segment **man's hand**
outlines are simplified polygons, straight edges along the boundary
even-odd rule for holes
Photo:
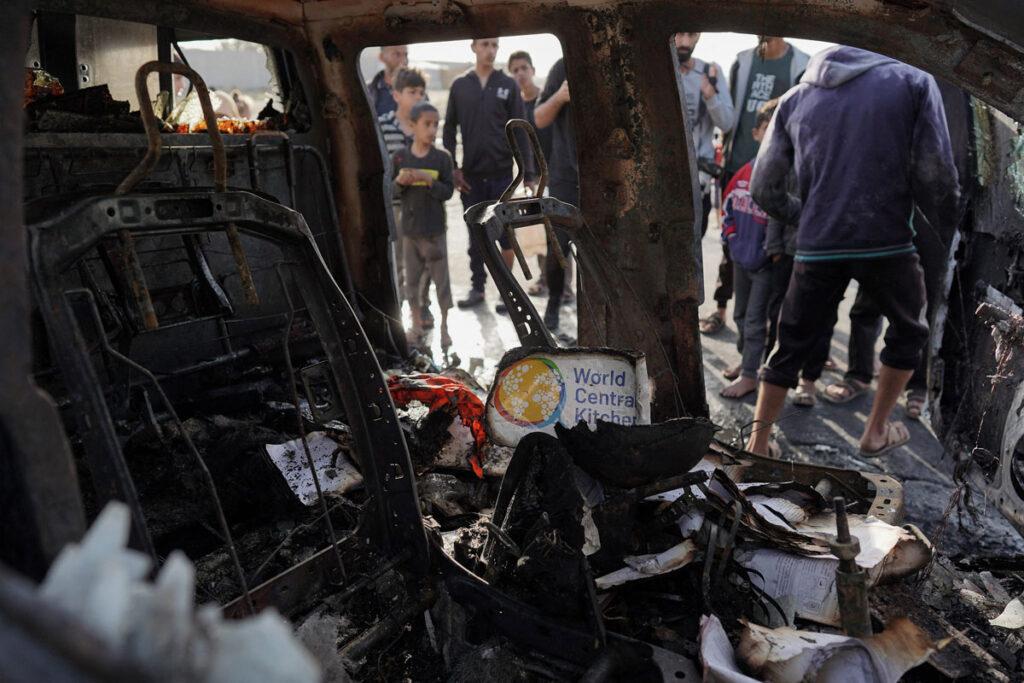
[[[455,189],[461,193],[467,193],[471,191],[471,186],[466,182],[462,169],[455,169],[453,172],[453,178]]]
[[[558,91],[556,92],[554,97],[563,105],[570,103],[570,96],[568,80],[564,80]]]
[[[708,77],[717,77],[717,68],[713,65],[709,67],[708,72],[702,75],[702,79],[700,87],[702,95],[705,100],[711,100],[717,94],[717,90],[711,83]]]

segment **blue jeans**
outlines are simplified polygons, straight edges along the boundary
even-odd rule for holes
[[[769,304],[772,292],[773,264],[769,264],[757,271],[750,271],[733,262],[735,295],[734,318],[738,332],[737,348],[742,353],[741,372],[742,376],[750,379],[756,378],[763,358],[767,332]]]

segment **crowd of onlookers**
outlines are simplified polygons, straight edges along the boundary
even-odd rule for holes
[[[677,78],[696,155],[702,201],[701,236],[716,210],[721,231],[721,250],[713,294],[715,310],[699,322],[702,334],[717,335],[727,326],[728,303],[731,299],[741,363],[724,371],[723,397],[736,400],[756,392],[755,424],[747,447],[764,454],[773,447],[769,434],[791,388],[795,405],[813,407],[819,398],[842,404],[866,392],[877,376],[876,394],[860,445],[863,456],[878,456],[909,441],[907,426],[889,418],[905,390],[904,414],[917,420],[926,406],[928,289],[937,269],[930,265],[957,227],[961,209],[955,146],[951,142],[945,108],[958,106],[956,93],[944,98],[932,76],[895,60],[856,48],[834,46],[810,57],[779,36],[758,36],[756,45],[739,53],[729,71],[694,56],[700,33],[676,33],[672,39],[678,63]],[[509,74],[495,67],[498,38],[473,39],[474,66],[452,82],[443,123],[443,150],[435,147],[440,112],[426,101],[426,76],[408,65],[406,46],[384,47],[379,55],[384,67],[368,85],[389,157],[397,232],[393,239],[398,282],[412,312],[413,336],[432,326],[428,284],[433,281],[441,313],[442,347],[451,344],[445,318],[452,302],[447,262],[444,203],[458,190],[465,208],[498,198],[512,180],[514,162],[503,131],[508,120],[523,117],[536,127],[548,165],[550,196],[576,205],[580,198],[571,94],[563,59],[556,61],[540,89],[530,54],[517,50],[508,59]],[[822,373],[832,365],[829,352],[839,305],[851,279],[859,285],[852,311],[847,372],[842,380],[818,389]],[[558,259],[548,258],[534,293],[548,294],[543,323],[556,332],[568,278]],[[459,308],[482,306],[487,275],[476,235],[470,235],[471,288]],[[889,322],[879,363],[874,357],[883,317]],[[535,164],[526,159],[526,186],[536,188]],[[499,241],[505,264],[512,266],[512,250],[503,235]],[[562,253],[569,253],[568,236],[555,230]]]

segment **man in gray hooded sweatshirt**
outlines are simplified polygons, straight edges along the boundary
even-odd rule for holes
[[[752,197],[769,215],[798,224],[794,272],[780,313],[779,346],[762,373],[753,433],[746,447],[753,452],[767,455],[772,425],[781,412],[788,389],[795,387],[803,361],[834,314],[851,278],[872,297],[889,322],[876,396],[860,444],[862,456],[878,456],[909,441],[909,433],[902,423],[888,421],[892,410],[918,362],[929,333],[921,315],[925,300],[923,275],[913,242],[912,216],[915,203],[933,225],[959,219],[959,186],[941,96],[932,76],[887,57],[842,45],[824,50],[813,57],[800,84],[783,96],[758,154],[751,185]],[[795,169],[799,197],[788,194],[786,178]]]

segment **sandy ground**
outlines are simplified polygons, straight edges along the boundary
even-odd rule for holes
[[[943,535],[939,536],[946,507],[955,488],[952,476],[953,463],[925,422],[907,421],[912,437],[910,443],[880,459],[859,458],[858,442],[873,397],[873,391],[843,406],[819,400],[817,407],[809,409],[787,405],[776,430],[786,458],[865,471],[889,473],[903,482],[906,520],[921,527],[945,554],[1024,554],[1024,540],[993,506],[974,496],[982,511],[977,523],[964,516],[965,528],[960,528],[956,511],[950,516]],[[470,310],[452,309],[449,321],[455,353],[463,369],[470,369],[486,386],[494,376],[494,371],[504,352],[519,344],[510,319],[493,311],[499,298],[491,282],[487,282],[487,303]],[[718,392],[725,383],[720,371],[738,362],[739,355],[735,348],[736,330],[730,302],[728,326],[715,337],[703,337],[703,359],[711,418],[725,429],[719,437],[737,439],[741,429],[753,419],[754,395],[738,401],[720,398]],[[458,194],[448,204],[448,248],[454,299],[464,298],[469,289],[468,238]],[[854,282],[844,298],[831,354],[841,371],[845,366],[849,324],[848,313],[856,291]],[[713,289],[720,252],[717,230],[713,224],[704,240],[704,274],[708,296]],[[576,307],[573,303],[562,308],[562,330],[575,337]],[[425,338],[435,359],[443,360],[437,331]],[[818,387],[841,379],[841,373],[826,373]],[[542,315],[547,297],[531,297]],[[701,316],[712,312],[715,303],[707,302],[701,308]],[[440,320],[435,298],[432,294],[434,317]],[[515,272],[522,282],[522,274],[517,265]],[[895,417],[902,420],[902,405]],[[405,319],[408,325],[409,317],[406,306]]]

